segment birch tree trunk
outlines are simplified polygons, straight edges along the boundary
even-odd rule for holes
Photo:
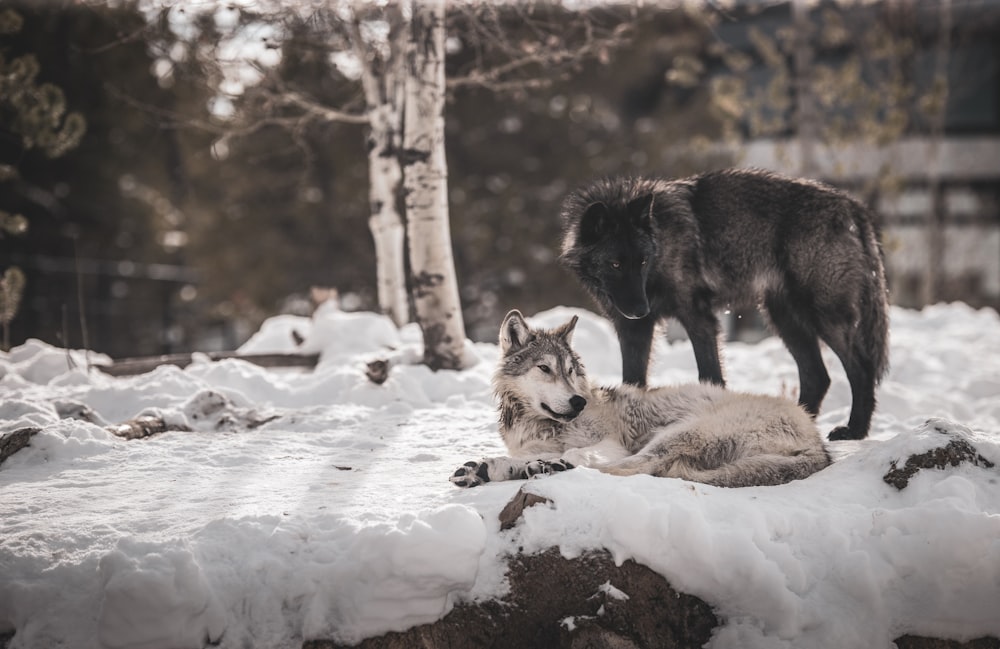
[[[350,37],[355,54],[362,67],[361,79],[369,119],[368,152],[370,217],[369,226],[375,246],[377,286],[379,308],[399,326],[411,321],[406,285],[405,244],[405,227],[396,202],[402,187],[403,172],[399,160],[402,138],[404,98],[404,40],[407,36],[401,11],[390,4],[388,17],[398,42],[390,35],[385,57],[375,61],[371,53],[372,46],[366,42],[356,17],[352,20]]]
[[[408,297],[405,282],[405,228],[396,203],[402,181],[402,170],[398,160],[399,141],[399,128],[401,124],[401,105],[394,106],[387,103],[375,106],[369,110],[370,130],[368,145],[369,191],[370,210],[369,226],[374,242],[376,259],[377,292],[380,311],[389,316],[398,327],[410,322]]]
[[[465,333],[451,246],[447,193],[447,168],[444,143],[445,61],[445,0],[410,0],[411,26],[406,50],[405,117],[403,162],[407,229],[409,244],[412,292],[416,316],[424,337],[424,362],[433,369],[462,369]]]

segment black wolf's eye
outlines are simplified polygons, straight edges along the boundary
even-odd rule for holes
[[[537,366],[539,370],[546,374],[550,374],[551,373],[551,369],[548,365],[542,364],[541,364]]]
[[[621,268],[621,263],[618,261],[612,261],[611,264],[612,268],[617,270]]]

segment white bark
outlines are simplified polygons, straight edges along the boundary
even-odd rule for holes
[[[460,369],[463,365],[463,353],[465,334],[451,245],[447,193],[447,166],[445,156],[444,108],[445,98],[445,0],[410,0],[411,25],[406,52],[405,118],[403,164],[408,239],[409,243],[412,290],[416,317],[424,336],[424,362],[433,369]]]
[[[369,130],[368,142],[369,194],[371,213],[368,223],[375,245],[377,286],[379,308],[400,327],[411,320],[406,286],[405,249],[405,230],[402,217],[397,207],[397,200],[401,187],[403,173],[399,160],[401,141],[404,83],[403,47],[401,43],[389,43],[387,60],[376,70],[370,57],[370,44],[366,43],[356,20],[352,23],[351,38],[355,54],[362,65],[361,80],[367,107]],[[405,38],[406,30],[400,30],[401,38]],[[401,15],[395,15],[395,19],[402,20]]]
[[[397,155],[401,107],[384,104],[375,107],[368,112],[371,117],[368,154],[369,178],[369,196],[371,211],[369,226],[375,244],[377,285],[379,308],[399,326],[409,322],[409,308],[405,280],[405,230],[396,203],[402,180],[402,172]]]

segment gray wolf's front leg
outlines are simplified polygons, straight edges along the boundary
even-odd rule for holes
[[[456,486],[470,488],[493,481],[527,479],[540,474],[547,474],[564,471],[573,468],[572,464],[561,459],[535,459],[531,460],[502,457],[485,459],[481,461],[471,461],[467,462],[456,470],[450,479]]]

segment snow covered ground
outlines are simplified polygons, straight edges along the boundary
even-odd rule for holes
[[[1000,470],[970,466],[919,472],[902,492],[881,480],[893,462],[948,441],[936,428],[971,441],[982,456],[1000,466],[1000,317],[957,304],[892,312],[892,372],[882,386],[871,440],[832,444],[838,463],[807,480],[779,487],[727,490],[644,476],[617,479],[584,468],[530,482],[532,489],[555,503],[527,510],[522,526],[500,533],[495,515],[523,483],[511,482],[462,491],[447,481],[454,468],[466,460],[502,453],[490,385],[497,345],[468,343],[467,353],[478,362],[467,371],[433,373],[419,364],[419,331],[411,325],[399,331],[381,316],[321,309],[313,320],[288,316],[270,319],[243,351],[292,351],[292,330],[307,337],[303,350],[323,352],[316,371],[266,370],[241,361],[197,362],[185,370],[165,366],[142,376],[118,378],[83,371],[84,355],[59,350],[33,340],[0,357],[0,434],[33,425],[44,429],[0,467],[0,633],[16,630],[10,648],[110,648],[299,647],[304,637],[349,641],[438,619],[458,601],[503,595],[505,556],[521,546],[528,552],[556,545],[569,557],[593,548],[608,548],[619,561],[631,557],[665,575],[676,588],[706,600],[724,620],[710,647],[881,648],[904,633],[959,639],[1000,634]],[[796,368],[777,338],[753,345],[729,344],[725,352],[731,388],[790,395],[797,389]],[[609,323],[585,311],[557,308],[533,317],[532,324],[549,326],[581,314],[574,340],[592,377],[609,383],[621,376],[616,342]],[[194,430],[127,442],[103,428],[141,414],[156,414]],[[697,375],[689,344],[657,347],[653,382],[690,382]],[[833,384],[819,420],[823,434],[847,418],[850,394],[840,364],[827,354]],[[366,361],[388,357],[395,364],[385,385],[373,385],[363,374]]]

